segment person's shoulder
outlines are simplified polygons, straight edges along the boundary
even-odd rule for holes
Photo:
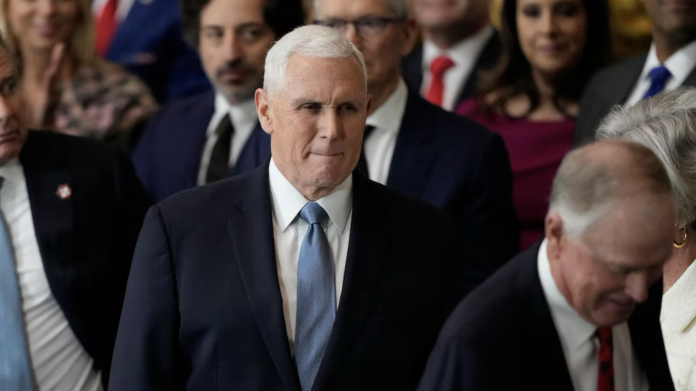
[[[485,127],[478,122],[452,112],[447,111],[439,107],[432,104],[419,96],[411,96],[412,101],[411,108],[407,107],[407,110],[412,109],[414,115],[420,116],[427,121],[430,127],[427,131],[433,132],[436,137],[445,143],[456,147],[460,145],[460,142],[467,142],[488,141],[496,136]]]
[[[361,176],[360,194],[361,202],[365,207],[367,213],[378,213],[384,216],[396,230],[414,232],[413,225],[425,228],[421,234],[436,234],[442,232],[458,231],[459,224],[451,216],[427,202],[400,193],[395,190]]]
[[[251,208],[253,204],[260,204],[271,201],[262,199],[261,194],[258,190],[264,186],[264,179],[267,183],[268,166],[266,163],[246,173],[205,185],[192,188],[172,195],[157,204],[160,212],[178,220],[191,220],[205,219],[214,216],[220,216],[229,217],[227,213],[235,208]],[[260,194],[250,194],[255,191]],[[248,205],[244,201],[248,201]]]
[[[68,135],[47,131],[40,131],[30,130],[19,158],[25,167],[39,168],[38,167],[58,169],[83,168],[96,168],[106,165],[111,166],[115,160],[125,158],[124,153],[116,147],[100,141],[87,138]]]
[[[519,328],[525,321],[525,315],[530,304],[525,301],[529,299],[529,294],[526,290],[530,283],[528,274],[525,269],[530,267],[530,263],[536,264],[530,257],[530,253],[522,253],[495,272],[491,277],[475,289],[456,307],[442,331],[441,338],[444,342],[454,343],[471,347],[483,347],[494,344],[498,345],[501,339],[505,339],[509,334],[506,330],[515,325]]]
[[[642,53],[629,58],[604,68],[595,73],[589,81],[588,86],[605,86],[610,88],[614,85],[613,81],[617,79],[622,79],[628,73],[632,73],[639,72],[643,67],[648,53]]]
[[[170,100],[164,105],[160,109],[158,116],[163,117],[180,117],[185,116],[192,111],[199,110],[202,108],[208,108],[212,111],[214,108],[214,93],[211,91],[203,91],[190,96],[183,97]]]

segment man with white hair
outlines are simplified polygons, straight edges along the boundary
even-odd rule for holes
[[[467,289],[467,263],[462,259],[457,225],[428,204],[406,198],[353,172],[360,154],[365,118],[370,105],[363,56],[350,42],[329,28],[309,25],[292,31],[273,46],[266,59],[264,88],[256,91],[255,102],[261,125],[271,137],[272,160],[250,173],[178,194],[153,207],[146,218],[134,258],[113,361],[110,390],[342,390],[415,389],[440,327]]]
[[[480,260],[479,272],[483,280],[519,252],[519,228],[512,199],[512,175],[506,148],[500,136],[469,120],[430,104],[418,94],[417,90],[409,90],[401,75],[401,58],[411,50],[416,34],[416,21],[408,14],[408,0],[315,0],[315,23],[333,27],[351,41],[364,55],[367,69],[368,91],[372,96],[371,105],[366,122],[363,151],[364,156],[358,166],[372,179],[402,193],[428,202],[453,216],[463,227],[461,238],[469,243],[467,250],[475,259]]]
[[[639,144],[620,141],[602,141],[572,152],[564,159],[554,180],[549,210],[545,222],[545,239],[513,260],[468,296],[455,310],[442,331],[420,386],[422,391],[489,390],[581,391],[646,390],[674,390],[667,362],[659,320],[662,289],[660,279],[663,264],[670,256],[675,213],[670,182],[662,164],[650,150]]]

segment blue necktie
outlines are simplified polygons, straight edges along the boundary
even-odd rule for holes
[[[32,387],[30,363],[25,336],[20,292],[13,249],[10,240],[8,230],[0,212],[0,391],[31,391]],[[0,188],[4,179],[0,177]]]
[[[328,217],[324,209],[318,204],[314,202],[308,202],[300,212],[300,217],[307,222],[309,226],[300,248],[298,264],[296,325],[294,350],[297,368],[302,390],[307,391],[311,389],[320,366],[332,329],[335,317],[335,279],[332,252],[325,234],[321,225]]]
[[[665,87],[667,81],[672,75],[666,67],[662,66],[659,66],[654,68],[650,71],[649,75],[651,82],[649,89],[646,92],[642,99],[646,99],[651,97],[657,94],[662,91]]]

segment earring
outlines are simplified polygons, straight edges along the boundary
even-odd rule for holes
[[[672,243],[675,248],[681,248],[686,244],[687,238],[687,231],[688,231],[686,226],[683,227],[684,231],[684,235],[683,242],[680,244],[676,243],[676,241]]]

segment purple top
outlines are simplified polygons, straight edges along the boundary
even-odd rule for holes
[[[564,156],[571,149],[575,120],[569,119],[558,121],[532,121],[525,118],[515,118],[500,114],[492,114],[484,112],[474,97],[463,102],[455,109],[456,113],[473,120],[502,136],[508,151],[513,175],[513,199],[521,227],[520,246],[523,251],[544,235],[544,221],[548,208],[548,202],[553,178]]]

